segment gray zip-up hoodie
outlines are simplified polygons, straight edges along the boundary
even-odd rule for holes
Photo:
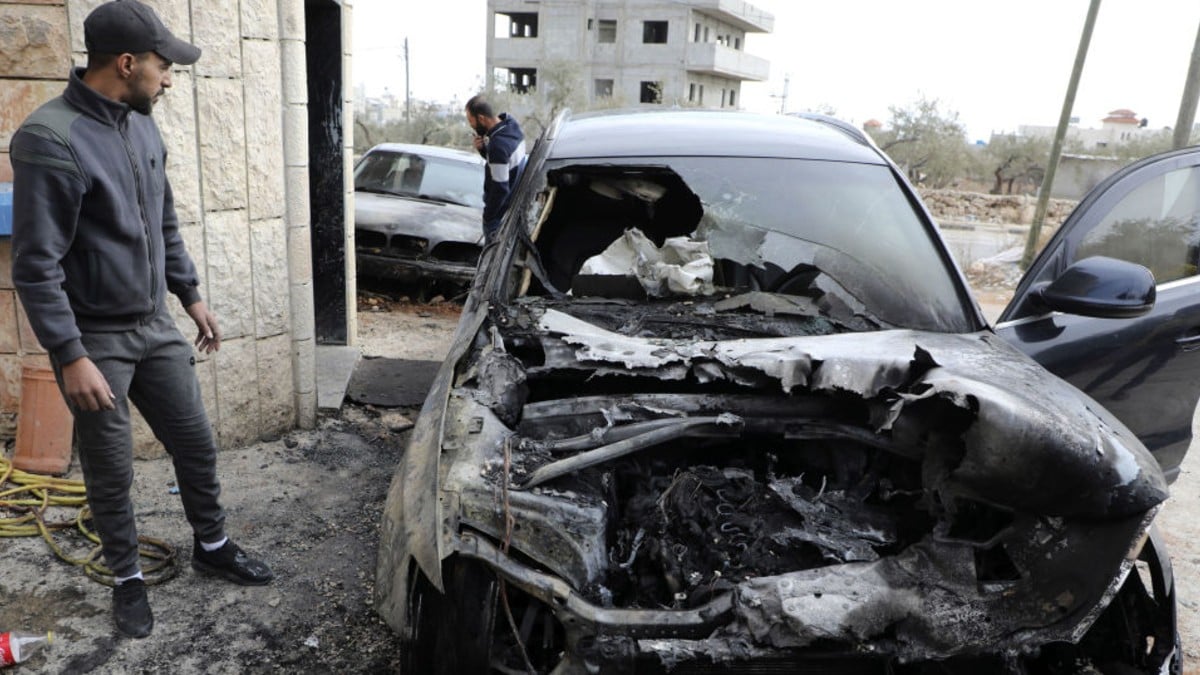
[[[72,70],[66,91],[31,114],[12,138],[10,152],[14,175],[13,200],[13,282],[39,341],[61,365],[87,355],[80,340],[81,330],[99,332],[129,330],[165,308],[166,290],[177,295],[185,307],[200,300],[197,273],[182,240],[164,165],[167,153],[154,120],[100,94],[82,82],[83,69]]]

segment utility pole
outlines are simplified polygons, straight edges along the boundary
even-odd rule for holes
[[[1021,262],[1021,269],[1027,269],[1033,259],[1046,213],[1057,166],[1061,158],[1063,142],[1068,128],[1076,94],[1101,0],[1091,0],[1077,52],[1067,91],[1064,100],[1044,177],[1039,192],[1035,212]]]
[[[404,43],[405,79],[405,122],[411,121],[411,95],[409,75],[409,65],[410,61],[409,54],[408,38],[405,36]]]
[[[782,115],[786,113],[786,103],[788,96],[788,92],[790,80],[790,72],[789,74],[785,74],[783,86],[781,94],[773,94],[771,97],[780,99],[779,115]]]
[[[1173,136],[1173,148],[1177,149],[1188,146],[1196,116],[1198,99],[1200,99],[1200,30],[1199,28],[1194,46]]]

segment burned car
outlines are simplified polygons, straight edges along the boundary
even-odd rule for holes
[[[376,609],[402,637],[404,672],[470,673],[785,672],[974,673],[1179,672],[1171,566],[1153,523],[1190,432],[1171,428],[1177,408],[1191,417],[1197,380],[1161,382],[1175,354],[1150,353],[1169,283],[1157,288],[1150,263],[1119,255],[1121,234],[1186,216],[1200,191],[1171,173],[1200,163],[1190,155],[1144,162],[1098,187],[1050,242],[1000,325],[986,323],[930,217],[904,176],[860,131],[831,119],[685,111],[562,117],[542,134],[495,243],[487,247],[446,361],[438,373],[386,498],[376,581]],[[1145,391],[1175,400],[1142,399],[1127,424],[1105,407],[1105,398],[1136,400]],[[1141,213],[1123,197],[1160,178],[1171,188],[1146,196]],[[1062,376],[1096,391],[1099,403],[1024,352],[1055,364]]]
[[[411,281],[442,281],[463,284],[472,280],[482,246],[482,194],[484,161],[477,153],[427,145],[386,143],[372,147],[357,163],[354,170],[356,259],[358,272],[366,276]]]

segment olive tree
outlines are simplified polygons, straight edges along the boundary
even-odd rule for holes
[[[946,187],[966,174],[972,161],[965,128],[955,111],[943,110],[939,101],[920,95],[916,101],[904,107],[889,106],[890,119],[888,125],[882,129],[869,131],[876,142],[907,174],[913,183],[935,188]]]

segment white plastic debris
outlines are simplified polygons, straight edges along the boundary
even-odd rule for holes
[[[655,297],[670,295],[695,295],[710,294],[714,291],[712,282],[714,262],[706,242],[683,237],[668,238],[660,249],[637,228],[631,228],[601,253],[586,260],[579,273],[587,275],[612,275],[636,277],[648,294]]]

